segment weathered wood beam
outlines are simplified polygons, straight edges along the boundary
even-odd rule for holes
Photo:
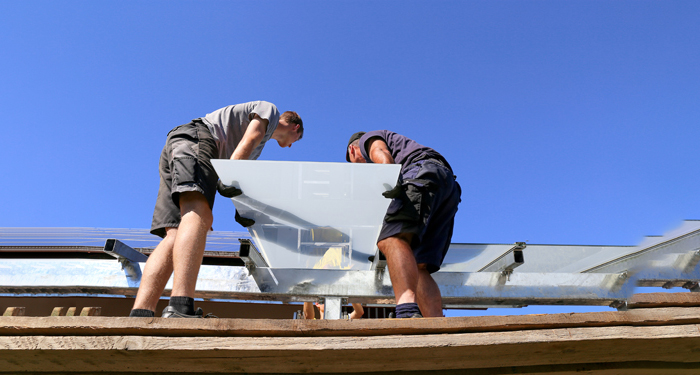
[[[635,294],[628,302],[627,308],[646,308],[669,307],[700,307],[700,293],[696,292],[674,293],[653,293]]]
[[[630,326],[550,329],[504,332],[483,332],[429,335],[399,335],[368,337],[337,337],[330,339],[323,337],[164,337],[142,336],[0,336],[0,371],[56,372],[145,371],[161,372],[174,371],[241,372],[360,372],[417,371],[599,363],[642,362],[652,359],[657,362],[700,364],[700,324],[668,326]]]
[[[247,336],[251,337],[338,336],[372,336],[446,334],[480,332],[494,332],[595,327],[640,326],[660,326],[700,324],[700,308],[659,308],[604,312],[499,316],[405,319],[316,320],[246,319],[178,319],[111,317],[0,317],[0,335],[22,335],[67,336],[100,335],[166,336]]]

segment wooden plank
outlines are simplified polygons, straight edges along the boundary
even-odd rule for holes
[[[653,293],[635,294],[628,302],[628,308],[646,308],[669,307],[700,307],[700,293],[696,292],[674,293]]]
[[[316,320],[244,319],[182,319],[107,317],[29,317],[0,318],[0,335],[66,335],[70,336],[93,335],[188,336],[267,336],[271,337],[338,336],[372,336],[445,334],[479,332],[497,332],[565,328],[633,326],[652,326],[700,324],[700,308],[660,308],[656,309],[581,313],[524,315],[520,316],[495,316],[407,319]]]
[[[67,312],[68,308],[66,307],[54,307],[54,308],[52,311],[51,316],[65,316]]]
[[[78,309],[87,306],[101,306],[100,316],[123,317],[128,317],[134,303],[134,299],[130,298],[96,297],[0,297],[1,313],[7,306],[26,306],[25,316],[41,317],[51,316],[52,310],[58,306],[74,306]],[[300,304],[292,305],[256,303],[209,301],[197,301],[196,306],[202,308],[205,313],[213,313],[221,318],[279,319],[291,319],[295,311],[302,308]],[[155,311],[159,317],[161,312],[168,304],[168,301],[164,299],[159,301]],[[66,316],[64,312],[61,316]]]
[[[101,311],[101,307],[83,307],[81,310],[80,316],[99,316]]]
[[[7,371],[99,372],[104,371],[177,372],[186,371],[231,372],[364,372],[419,371],[597,363],[643,362],[652,359],[657,362],[700,364],[700,324],[689,325],[622,327],[594,327],[501,332],[482,332],[432,335],[359,337],[336,337],[331,340],[323,337],[165,337],[141,336],[0,336],[0,370]]]
[[[646,361],[642,362],[605,363],[583,364],[574,364],[493,368],[445,370],[428,371],[424,370],[419,371],[381,372],[343,372],[344,375],[385,375],[389,374],[404,375],[511,375],[515,374],[522,375],[646,375],[698,375],[698,365],[693,363],[680,363],[654,362]],[[99,375],[173,375],[173,372],[134,372],[130,371],[118,372],[100,372]],[[26,372],[2,372],[0,369],[0,373],[10,375],[26,375]],[[47,375],[68,375],[64,372],[40,372]],[[245,372],[246,375],[270,375],[270,372],[258,373]],[[190,373],[213,374],[205,370],[201,372],[193,371],[186,372]],[[290,372],[282,373],[278,372],[274,375],[286,375],[299,374]],[[329,374],[317,372],[313,374]],[[231,374],[236,372],[227,372]]]
[[[626,362],[628,363],[581,364],[542,366],[532,366],[497,368],[446,370],[429,371],[423,370],[419,371],[383,372],[343,372],[344,375],[385,375],[389,374],[402,375],[511,375],[515,374],[522,375],[653,375],[698,375],[698,366],[694,364],[671,364],[663,362]],[[173,375],[173,372],[113,372],[100,372],[99,375]],[[26,375],[26,372],[0,372],[7,375]],[[67,375],[71,373],[41,372],[47,375]],[[254,373],[246,372],[245,375],[270,375],[270,373]],[[187,372],[198,374],[213,374],[209,372],[203,371],[201,372]],[[275,375],[291,375],[296,373],[275,373]],[[328,374],[316,372],[317,375]],[[236,372],[227,372],[231,374]]]
[[[11,316],[23,316],[25,312],[25,307],[8,307],[2,315],[6,317]]]

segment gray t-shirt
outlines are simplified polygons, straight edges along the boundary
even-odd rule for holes
[[[255,113],[261,118],[269,121],[265,134],[259,145],[254,149],[248,160],[254,160],[259,157],[265,144],[271,137],[278,125],[280,114],[276,106],[270,102],[262,101],[253,101],[253,102],[231,105],[212,112],[201,118],[209,129],[217,144],[219,152],[219,158],[224,159],[229,159],[243,137]]]

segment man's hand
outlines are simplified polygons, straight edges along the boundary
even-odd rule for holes
[[[235,221],[238,223],[242,226],[247,228],[255,224],[255,222],[253,219],[245,218],[241,217],[236,209],[235,216]]]
[[[242,194],[242,190],[233,186],[229,186],[225,185],[219,180],[217,183],[217,190],[219,193],[221,195],[228,198],[232,198],[238,196]],[[249,227],[255,224],[254,219],[244,218],[240,216],[236,209],[235,216],[235,221],[245,228]]]
[[[242,190],[234,186],[230,186],[224,185],[220,179],[217,183],[217,190],[219,193],[221,195],[228,198],[232,198],[238,196],[242,194]]]
[[[403,193],[403,186],[401,182],[402,181],[397,182],[397,183],[393,189],[383,192],[382,195],[386,198],[390,199],[399,198]]]

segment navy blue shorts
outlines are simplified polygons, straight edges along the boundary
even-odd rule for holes
[[[455,217],[461,197],[461,189],[450,169],[436,160],[427,159],[418,161],[407,167],[401,176],[403,189],[403,194],[399,197],[392,200],[386,213],[378,241],[402,233],[413,233],[413,238],[411,246],[417,263],[427,265],[428,271],[432,273],[439,270],[451,242]]]
[[[190,123],[176,127],[168,133],[166,144],[162,151],[159,164],[160,184],[151,227],[151,233],[165,238],[166,232],[165,228],[177,228],[181,220],[179,204],[179,193],[197,191],[205,196],[211,209],[213,208],[218,178],[210,160],[218,157],[218,150],[215,141],[206,125],[200,121],[196,120]]]

